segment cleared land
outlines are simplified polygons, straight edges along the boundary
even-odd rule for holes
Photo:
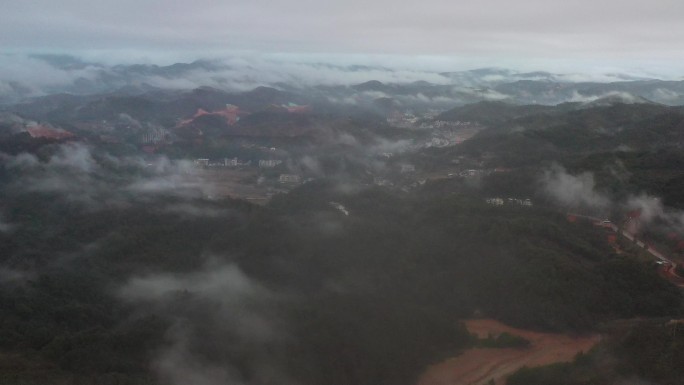
[[[512,328],[494,320],[487,319],[465,320],[468,330],[481,338],[485,338],[489,335],[497,335],[505,332],[522,337],[530,341],[530,346],[526,348],[476,348],[468,350],[459,356],[429,367],[419,381],[418,385],[486,385],[490,380],[494,380],[497,385],[504,384],[506,377],[524,366],[531,367],[547,365],[557,362],[565,362],[572,361],[576,354],[588,351],[602,339],[599,335],[576,336],[563,334],[542,333]]]

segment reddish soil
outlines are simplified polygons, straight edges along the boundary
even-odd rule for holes
[[[668,280],[672,283],[679,287],[684,288],[684,277],[680,277],[675,271],[674,265],[667,264],[661,266],[658,270],[659,274],[664,278]]]
[[[34,126],[28,127],[27,126],[26,130],[32,138],[43,138],[60,140],[63,139],[68,139],[76,136],[72,133],[61,129],[57,129],[41,125]]]
[[[459,356],[452,358],[428,368],[419,381],[417,385],[486,385],[490,380],[494,380],[497,385],[505,384],[506,377],[524,366],[530,367],[543,366],[558,362],[569,362],[580,352],[587,352],[600,341],[601,337],[597,335],[574,336],[570,335],[535,332],[509,327],[495,320],[483,319],[465,321],[468,330],[482,338],[486,338],[488,334],[497,335],[504,332],[523,337],[530,341],[530,346],[526,348],[512,348],[494,349],[476,348],[468,350]]]

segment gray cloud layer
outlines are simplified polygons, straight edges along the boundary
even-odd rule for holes
[[[0,15],[0,46],[12,49],[36,49],[57,48],[70,50],[117,49],[148,49],[204,52],[211,51],[244,50],[260,52],[295,52],[478,56],[486,58],[517,57],[527,60],[534,58],[574,58],[607,61],[640,59],[646,64],[653,60],[664,61],[683,57],[684,26],[681,22],[684,3],[675,0],[635,1],[610,0],[599,2],[584,0],[569,2],[538,0],[524,0],[512,3],[504,0],[467,1],[428,0],[420,2],[399,3],[387,0],[361,1],[330,1],[294,0],[285,2],[200,0],[193,2],[160,3],[145,0],[109,2],[55,1],[40,0],[24,2],[10,0]]]

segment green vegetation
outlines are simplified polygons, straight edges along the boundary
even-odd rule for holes
[[[36,384],[164,384],[155,371],[163,354],[182,348],[181,362],[197,360],[199,369],[230,368],[229,377],[248,383],[266,383],[278,376],[299,384],[412,385],[426,366],[473,346],[525,348],[530,341],[507,333],[475,341],[459,321],[478,313],[520,328],[560,332],[593,331],[602,323],[638,317],[682,317],[682,293],[658,275],[652,265],[627,253],[618,255],[606,241],[604,233],[585,223],[569,223],[562,212],[537,202],[540,167],[559,160],[572,172],[593,171],[600,189],[617,198],[643,190],[663,195],[666,204],[681,208],[682,154],[669,143],[679,142],[680,111],[649,105],[633,107],[615,106],[568,112],[569,106],[536,108],[508,107],[491,121],[492,128],[457,149],[431,149],[414,157],[427,171],[455,159],[463,166],[515,168],[465,181],[454,178],[428,183],[407,193],[351,183],[344,177],[370,174],[365,164],[353,160],[363,152],[342,146],[317,158],[319,172],[339,177],[305,184],[286,195],[276,195],[265,208],[230,199],[207,200],[201,190],[181,194],[176,184],[157,194],[126,188],[131,180],[151,180],[155,175],[105,156],[94,155],[101,168],[91,176],[60,180],[74,171],[59,169],[61,173],[26,175],[18,168],[2,168],[2,221],[11,224],[0,235],[0,382]],[[682,333],[675,326],[650,323],[623,333],[600,351],[579,357],[572,363],[522,370],[509,378],[509,384],[597,385],[632,376],[669,385],[682,378]],[[227,265],[243,274],[244,286],[261,296],[240,302],[225,292],[208,296],[197,272],[219,271]],[[220,156],[227,151],[246,158],[259,158],[260,151],[227,138],[214,141],[166,149],[172,156]],[[151,276],[159,279],[142,291],[148,302],[128,299],[121,292],[133,280]],[[370,144],[376,134],[362,123],[346,120],[331,136],[347,131]],[[535,198],[535,207],[486,205],[483,197],[514,196]],[[23,138],[14,138],[45,163],[57,150],[48,146],[38,149]],[[421,135],[380,126],[383,137],[402,139]],[[113,99],[108,102],[140,114],[136,103]],[[257,115],[255,125],[269,126],[272,117]],[[154,294],[163,283],[171,288],[168,293]],[[499,108],[485,103],[465,110]],[[342,204],[350,215],[342,214],[331,202]],[[636,151],[615,151],[622,144]],[[261,139],[264,146],[277,139]],[[121,145],[120,154],[132,149]],[[649,130],[638,130],[649,121]]]
[[[540,105],[518,105],[495,101],[484,101],[476,103],[454,108],[439,115],[437,119],[451,121],[465,121],[476,122],[488,126],[495,126],[509,120],[526,116],[553,112],[559,109],[555,107]]]
[[[628,258],[613,256],[601,236],[589,226],[569,223],[562,216],[543,209],[494,208],[465,193],[435,199],[432,186],[414,194],[399,194],[380,189],[361,189],[356,192],[341,192],[334,184],[309,183],[287,195],[278,196],[265,209],[236,201],[210,201],[158,197],[154,202],[130,200],[127,208],[94,211],[43,193],[24,194],[8,199],[9,222],[21,224],[11,237],[4,236],[2,265],[36,274],[20,285],[7,284],[0,301],[3,314],[0,329],[3,351],[23,360],[39,360],[56,373],[68,373],[80,378],[122,376],[135,383],[149,380],[149,353],[166,344],[165,330],[180,316],[202,324],[201,318],[180,310],[187,306],[200,306],[199,299],[159,312],[121,303],[111,291],[133,274],[144,272],[193,272],[215,258],[238,265],[249,277],[276,291],[286,290],[294,299],[276,304],[275,316],[287,324],[292,341],[271,346],[268,356],[285,367],[286,374],[304,383],[355,384],[411,384],[428,364],[457,353],[473,343],[467,331],[457,322],[477,310],[515,326],[558,331],[591,329],[596,323],[620,317],[676,315],[681,312],[681,295],[647,267]],[[513,335],[502,335],[482,342],[485,346],[522,347],[527,341]],[[219,215],[199,216],[169,210],[180,204]],[[342,202],[351,214],[347,217],[329,205],[330,201]],[[230,363],[249,358],[251,353],[231,353]],[[200,355],[211,354],[208,345],[192,347]],[[12,372],[15,378],[29,378],[25,368]],[[258,375],[246,366],[245,377]]]

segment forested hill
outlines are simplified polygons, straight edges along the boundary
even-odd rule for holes
[[[473,341],[457,320],[479,313],[520,327],[561,331],[589,331],[599,322],[639,316],[675,316],[682,313],[681,294],[649,266],[628,257],[614,255],[602,235],[590,226],[567,222],[563,215],[537,207],[490,207],[465,187],[435,200],[435,189],[444,188],[431,183],[412,193],[326,182],[310,182],[262,207],[231,200],[212,200],[168,191],[157,195],[109,195],[107,183],[121,183],[127,176],[83,181],[79,189],[97,200],[80,199],[68,189],[24,191],[16,182],[27,176],[8,173],[5,186],[4,220],[15,228],[2,234],[1,357],[3,382],[46,384],[117,381],[124,384],[171,383],[209,375],[212,381],[235,379],[259,383],[284,377],[306,384],[412,384],[425,366],[468,347]]]

